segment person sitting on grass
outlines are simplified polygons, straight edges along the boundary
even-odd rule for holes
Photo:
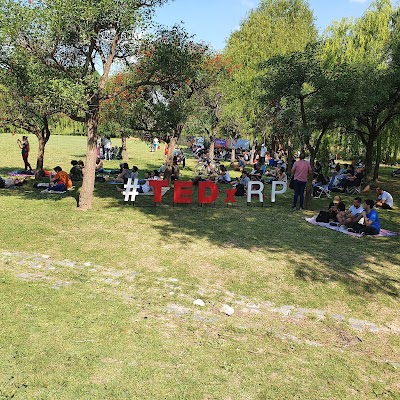
[[[69,174],[72,181],[82,181],[83,176],[81,167],[79,165],[77,160],[72,160],[71,163],[72,167]]]
[[[102,173],[104,171],[103,166],[103,161],[98,157],[96,160],[96,164],[95,169],[96,173]]]
[[[120,171],[115,180],[116,182],[127,183],[128,179],[131,178],[131,172],[127,163],[121,163],[120,166]]]
[[[330,218],[329,219],[334,222],[338,222],[337,215],[341,212],[345,212],[345,206],[340,196],[335,196],[333,200],[329,205],[329,209],[328,210],[330,214]]]
[[[232,179],[231,178],[229,173],[224,165],[221,165],[220,168],[220,173],[218,176],[218,182],[223,183],[230,183]]]
[[[63,192],[70,189],[72,186],[72,182],[70,177],[69,174],[62,170],[63,169],[59,166],[55,166],[54,170],[56,174],[51,176],[50,177],[50,186],[45,190],[50,191],[54,191]]]
[[[381,207],[383,209],[393,209],[394,204],[392,195],[386,191],[384,191],[381,187],[377,187],[376,190],[377,196],[378,194],[377,200],[375,203],[376,208],[377,207]]]
[[[131,177],[132,180],[137,179],[138,179],[138,173],[139,175],[138,168],[137,166],[133,166],[132,168]]]
[[[353,232],[361,233],[364,235],[378,235],[380,232],[380,222],[379,217],[377,212],[374,208],[374,202],[371,198],[364,201],[363,206],[364,209],[362,213],[363,225],[358,222],[353,222],[349,223],[348,231]]]
[[[179,180],[180,174],[180,169],[178,164],[178,160],[175,156],[173,159],[172,171],[171,174],[171,179],[172,181],[177,180]]]
[[[246,163],[243,156],[240,156],[239,159],[238,164],[240,171],[243,171],[245,169],[246,165]]]
[[[278,181],[287,182],[288,178],[287,180],[287,175],[285,171],[285,168],[283,167],[281,167],[278,174],[277,179]]]
[[[79,160],[78,163],[79,168],[81,169],[82,177],[84,176],[85,169],[84,162],[81,160]]]
[[[337,220],[338,222],[343,228],[348,227],[351,222],[359,222],[362,217],[363,208],[362,206],[362,202],[360,197],[355,197],[353,201],[353,205],[347,210],[346,211],[337,213]]]

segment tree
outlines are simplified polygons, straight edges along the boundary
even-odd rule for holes
[[[69,115],[72,119],[85,122],[87,129],[87,146],[85,174],[80,195],[79,208],[84,210],[91,209],[94,185],[97,137],[100,103],[110,95],[105,90],[113,66],[118,59],[129,65],[134,64],[140,36],[137,30],[145,28],[156,6],[162,5],[167,0],[126,0],[122,2],[118,0],[54,0],[50,1],[38,0],[29,4],[10,0],[0,0],[1,16],[0,37],[6,37],[9,46],[25,50],[46,68],[50,71],[57,71],[64,76],[66,89],[77,84],[81,89],[82,97],[77,98],[75,109],[71,108]],[[160,83],[160,75],[155,71],[149,71],[143,81],[132,83],[136,87]],[[102,65],[97,72],[96,65],[99,61]],[[176,69],[166,79],[171,80]],[[175,65],[170,59],[171,65]]]
[[[353,65],[354,71],[353,79],[358,83],[358,95],[355,99],[358,109],[354,116],[353,124],[346,127],[349,132],[357,134],[365,147],[365,183],[370,182],[374,158],[377,164],[374,173],[374,180],[378,177],[380,154],[380,144],[374,154],[374,147],[390,121],[400,113],[400,81],[398,47],[399,11],[393,9],[391,0],[376,0],[362,17],[355,21],[343,20],[333,25],[327,32],[325,40],[325,59],[328,65],[334,65],[344,63]]]
[[[67,107],[69,102],[63,96],[67,90],[61,88],[63,83],[57,71],[50,71],[45,68],[25,51],[20,49],[6,49],[3,45],[0,51],[0,68],[2,72],[0,76],[0,91],[2,98],[0,109],[2,116],[2,125],[10,125],[24,130],[37,136],[38,142],[38,150],[36,166],[36,178],[43,176],[44,154],[46,144],[50,138],[49,119]],[[72,93],[67,97],[72,98]]]
[[[194,95],[195,109],[194,113],[201,122],[203,128],[210,139],[209,158],[214,159],[214,146],[215,140],[218,134],[221,121],[221,110],[223,106],[223,89],[221,86],[221,80],[227,81],[232,74],[234,69],[230,59],[221,54],[209,55],[205,58],[196,75],[195,80],[195,91]]]
[[[278,56],[271,59],[265,64],[264,76],[259,85],[265,89],[265,95],[260,99],[267,105],[275,105],[270,109],[276,120],[288,129],[292,130],[297,136],[302,148],[306,148],[310,154],[310,162],[313,167],[324,136],[330,130],[351,118],[354,113],[354,99],[355,87],[353,79],[353,70],[344,64],[340,65],[333,69],[325,69],[321,57],[321,43],[316,43],[307,47],[303,52],[295,52],[285,56]],[[312,196],[312,177],[310,176],[306,188],[305,206],[310,209]]]
[[[132,129],[139,131],[162,132],[164,138],[169,144],[169,151],[167,159],[167,165],[164,176],[168,180],[172,169],[174,151],[183,129],[194,108],[193,95],[202,88],[202,83],[199,78],[208,50],[207,46],[194,42],[188,34],[177,27],[169,31],[164,30],[152,41],[144,42],[141,51],[143,55],[137,63],[134,72],[127,76],[133,79],[144,79],[153,71],[158,73],[158,81],[139,91],[140,95],[132,104]],[[135,85],[125,87],[135,90]]]
[[[258,66],[273,56],[288,54],[295,51],[302,51],[308,43],[314,42],[317,36],[317,31],[314,24],[313,14],[305,0],[262,0],[257,8],[249,13],[247,17],[242,23],[239,30],[235,31],[229,38],[224,54],[231,59],[233,64],[237,66],[232,75],[232,79],[225,83],[225,96],[227,100],[223,112],[229,115],[230,119],[234,118],[241,131],[256,133],[261,130],[265,137],[264,121],[261,117],[262,113],[258,100],[260,93],[253,83],[259,77],[260,73]]]

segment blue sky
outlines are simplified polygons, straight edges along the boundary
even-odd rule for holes
[[[204,41],[218,51],[224,48],[226,40],[234,30],[236,30],[251,8],[255,8],[259,4],[259,0],[177,0],[169,2],[158,10],[155,17],[155,21],[167,26],[171,26],[176,23],[184,22],[183,25],[188,33],[194,35],[197,41]],[[362,15],[373,0],[309,0],[310,7],[313,9],[317,27],[322,32],[333,20],[337,20],[343,17],[358,17]]]

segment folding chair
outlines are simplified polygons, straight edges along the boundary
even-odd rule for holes
[[[363,181],[362,179],[359,186],[348,186],[346,192],[347,190],[347,193],[352,195],[361,194]]]
[[[313,190],[316,189],[315,192],[316,190],[317,195],[314,195],[314,198],[320,198],[324,196],[328,197],[329,199],[331,196],[331,191],[334,185],[335,180],[335,176],[332,176],[329,183],[325,185],[315,185]]]

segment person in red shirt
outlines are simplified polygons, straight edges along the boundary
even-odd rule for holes
[[[297,201],[300,197],[300,210],[303,210],[304,200],[304,193],[306,186],[308,178],[312,171],[310,163],[304,159],[305,157],[304,152],[301,152],[299,156],[300,159],[294,163],[291,171],[293,178],[294,182],[294,189],[293,210],[297,210]]]

